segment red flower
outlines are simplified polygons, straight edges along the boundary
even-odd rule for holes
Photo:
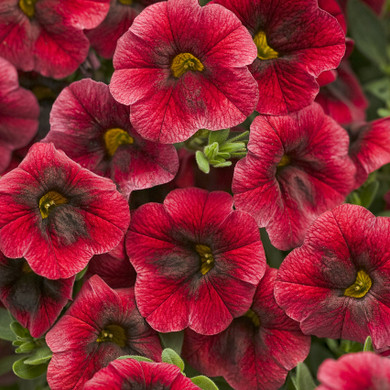
[[[232,324],[222,333],[212,336],[205,336],[199,335],[192,331],[186,330],[183,347],[183,357],[196,369],[209,376],[223,376],[235,390],[275,390],[280,388],[284,382],[288,372],[305,359],[309,352],[310,346],[310,337],[304,336],[300,330],[298,323],[288,318],[275,302],[273,291],[277,270],[268,268],[256,291],[251,308],[247,311],[245,315],[234,320]]]
[[[258,84],[259,92],[259,99],[256,110],[262,114],[281,115],[302,109],[312,103],[319,90],[316,80],[320,73],[337,67],[345,51],[345,35],[337,21],[329,14],[319,8],[316,0],[283,0],[279,1],[269,0],[214,0],[213,3],[221,4],[235,13],[250,32],[258,50],[257,58],[249,68]]]
[[[266,228],[273,245],[279,249],[287,250],[300,244],[307,229],[314,219],[323,212],[341,203],[353,188],[355,169],[348,155],[348,133],[324,113],[319,105],[314,104],[298,112],[285,116],[276,117],[258,116],[252,123],[247,156],[236,164],[232,187],[236,207],[253,215],[259,226]]]
[[[152,187],[172,180],[178,171],[178,159],[176,150],[173,145],[163,145],[144,140],[133,128],[129,120],[129,108],[116,102],[112,97],[107,85],[87,79],[73,83],[63,90],[53,105],[50,118],[51,129],[43,142],[53,142],[56,147],[62,150],[75,161],[99,175],[109,177],[117,184],[119,189],[128,198],[131,191]]]
[[[25,259],[12,259],[6,258],[0,251],[0,300],[21,325],[29,330],[31,335],[36,338],[40,337],[52,326],[64,307],[72,296],[72,289],[75,277],[72,277],[68,279],[50,280],[37,275],[32,271]]]
[[[287,315],[299,322],[303,332],[321,337],[339,338],[362,342],[370,335],[375,348],[379,349],[390,346],[390,287],[388,282],[390,275],[390,219],[385,217],[376,217],[365,208],[354,205],[344,204],[320,216],[308,230],[303,245],[290,253],[280,267],[275,287],[275,296],[278,304],[285,310]]]
[[[65,314],[46,335],[46,342],[54,354],[48,368],[47,378],[50,388],[54,390],[82,389],[85,382],[93,376],[95,372],[108,365],[109,362],[123,355],[141,355],[159,361],[162,351],[158,335],[146,323],[139,313],[135,304],[133,289],[111,290],[98,276],[94,276],[85,283],[73,304]]]
[[[148,6],[135,20],[127,33],[119,40],[114,57],[114,72],[110,86],[114,98],[122,104],[131,105],[131,121],[138,132],[147,139],[164,143],[173,143],[186,140],[200,128],[216,130],[233,126],[242,122],[253,112],[258,98],[256,83],[246,66],[252,62],[256,55],[256,48],[247,30],[231,12],[218,5],[207,5],[201,8],[196,0],[169,0]]]
[[[141,390],[157,389],[172,390],[199,390],[199,387],[192,383],[190,379],[184,376],[180,371],[179,367],[172,364],[144,362],[131,359],[122,359],[113,361],[106,367],[97,372],[85,385],[84,390],[104,390],[108,389],[113,390],[121,390],[125,388]]]
[[[11,159],[12,151],[26,146],[32,139],[36,133],[38,128],[39,105],[34,95],[29,91],[19,87],[18,77],[16,69],[6,60],[0,58],[0,174],[4,172],[10,163]]]
[[[379,356],[371,352],[361,352],[359,353],[350,353],[342,356],[336,361],[329,359],[325,360],[318,369],[318,378],[322,384],[316,390],[385,390],[390,388],[390,360]]]
[[[247,214],[232,210],[232,197],[225,192],[209,192],[195,188],[173,190],[166,198],[163,204],[151,203],[143,205],[134,213],[126,240],[127,253],[137,273],[135,288],[136,300],[140,312],[154,329],[163,332],[178,331],[188,327],[202,334],[215,334],[225,329],[233,319],[245,313],[250,307],[255,289],[265,270],[265,257],[256,222]]]
[[[52,144],[35,143],[19,167],[3,176],[0,181],[0,248],[7,257],[16,258],[24,257],[34,272],[49,279],[67,278],[72,276],[83,269],[93,255],[108,252],[119,244],[129,224],[129,210],[125,197],[115,190],[115,185],[109,180],[95,175],[71,160],[61,151],[57,151]]]

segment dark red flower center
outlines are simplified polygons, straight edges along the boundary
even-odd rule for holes
[[[121,347],[125,347],[127,338],[126,335],[125,331],[121,326],[114,324],[110,324],[112,325],[107,325],[100,333],[96,341],[96,342],[100,343],[105,342],[111,342],[116,344]]]
[[[65,204],[69,201],[65,197],[56,191],[49,191],[39,199],[39,210],[43,219],[48,218],[49,215],[51,210],[56,207],[63,204]]]
[[[244,317],[246,317],[250,319],[255,328],[261,327],[260,326],[260,319],[258,315],[251,309],[249,309],[244,315]]]
[[[119,146],[124,145],[129,145],[134,143],[134,139],[128,133],[128,132],[120,128],[113,128],[106,131],[103,136],[105,145],[107,152],[110,157],[114,156]]]
[[[31,268],[27,262],[28,261],[24,261],[22,267],[22,272],[25,274],[31,273],[33,272]]]
[[[19,0],[19,6],[20,8],[26,16],[27,15],[29,18],[33,18],[35,13],[35,3],[38,1],[36,0]]]
[[[200,72],[204,70],[204,66],[200,60],[190,53],[181,53],[176,55],[173,60],[171,64],[171,68],[172,74],[175,78],[179,78],[183,75],[188,71],[198,71]]]
[[[362,270],[358,271],[357,276],[355,282],[344,291],[344,296],[346,296],[356,298],[361,298],[365,296],[368,292],[370,289],[372,285],[372,281],[368,274],[365,271]]]
[[[119,0],[119,4],[120,3],[124,5],[131,5],[133,2],[133,0]]]
[[[279,57],[279,53],[272,48],[268,44],[266,35],[264,31],[259,31],[253,38],[254,42],[256,45],[258,53],[257,56],[259,59],[264,60],[274,59]]]
[[[213,255],[212,254],[211,248],[205,245],[201,244],[196,244],[195,249],[198,254],[200,258],[201,263],[200,266],[200,272],[204,275],[208,272],[213,268],[215,264]]]

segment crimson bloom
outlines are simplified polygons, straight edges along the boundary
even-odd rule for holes
[[[135,304],[133,289],[123,289],[113,290],[97,276],[92,276],[83,286],[75,301],[65,314],[46,335],[46,341],[53,353],[48,369],[47,377],[49,385],[52,390],[82,389],[85,382],[93,376],[95,372],[108,365],[109,362],[123,355],[141,355],[159,362],[162,350],[157,333],[151,329],[140,315]]]
[[[108,179],[99,177],[68,158],[62,151],[57,151],[52,144],[36,143],[31,148],[26,157],[17,168],[3,176],[0,181],[0,248],[7,257],[16,258],[24,257],[33,271],[42,276],[50,279],[69,278],[83,269],[93,255],[108,252],[119,244],[129,224],[129,210],[126,199],[117,191],[114,184]]]
[[[52,326],[62,310],[72,296],[72,289],[75,277],[66,279],[50,280],[37,275],[32,271],[25,259],[10,259],[6,257],[0,251],[0,300],[21,325],[29,330],[31,335],[36,338],[40,337]]]
[[[199,390],[199,387],[192,383],[190,379],[184,376],[180,371],[179,367],[172,364],[137,361],[133,359],[120,359],[112,362],[106,367],[97,372],[84,386],[84,390],[105,390],[109,388],[111,390],[133,389],[142,390],[156,389],[173,390]]]
[[[24,147],[32,140],[38,129],[39,104],[33,93],[20,87],[19,85],[17,72],[13,65],[4,59],[0,57],[0,174],[4,172],[10,163],[11,159],[12,151]]]
[[[235,390],[276,390],[282,386],[289,371],[305,359],[309,352],[310,346],[310,337],[303,335],[297,322],[291,320],[275,302],[273,291],[277,270],[268,268],[256,291],[251,308],[243,316],[233,320],[232,324],[222,333],[212,336],[199,335],[192,331],[186,329],[183,347],[183,357],[196,369],[209,376],[223,376]]]
[[[351,340],[363,343],[367,336],[371,336],[374,347],[380,349],[390,346],[390,287],[388,282],[390,275],[390,219],[386,217],[376,217],[366,209],[360,206],[344,204],[320,216],[309,229],[302,246],[294,250],[286,257],[279,270],[275,287],[275,296],[278,304],[285,310],[287,315],[299,322],[303,332],[321,337],[339,338]]]
[[[88,79],[84,79],[72,84],[63,90],[54,103],[50,116],[51,130],[42,142],[53,142],[56,147],[62,150],[75,161],[99,175],[109,177],[117,184],[118,188],[128,198],[131,191],[152,187],[156,185],[165,183],[173,179],[178,169],[178,159],[176,150],[173,145],[163,145],[144,140],[134,129],[129,119],[129,107],[119,104],[112,98],[107,85]]]
[[[149,203],[142,206],[134,212],[126,239],[126,250],[137,273],[135,288],[137,305],[141,313],[152,327],[161,332],[178,331],[188,327],[201,334],[215,334],[225,329],[234,318],[244,314],[249,309],[257,285],[265,270],[265,257],[257,226],[252,217],[247,214],[232,210],[232,199],[229,194],[222,192],[210,192],[196,188],[176,189],[169,193],[163,204]]]
[[[305,107],[312,103],[319,89],[316,79],[320,73],[337,67],[345,51],[345,35],[337,20],[328,13],[319,8],[317,0],[283,0],[279,1],[269,0],[214,0],[213,3],[221,4],[236,14],[251,34],[257,47],[257,59],[248,67],[259,85],[259,99],[256,109],[260,114],[281,115],[296,111]]]
[[[233,126],[243,122],[254,110],[258,97],[256,83],[247,68],[256,56],[256,47],[246,29],[233,13],[218,5],[207,5],[202,8],[196,0],[169,0],[148,6],[134,21],[129,30],[119,39],[113,60],[115,69],[110,86],[111,92],[116,100],[123,104],[131,105],[130,117],[134,127],[144,138],[165,143],[173,143],[186,140],[199,129],[204,128],[216,130]]]
[[[390,359],[381,357],[371,352],[361,352],[359,353],[350,353],[342,356],[336,361],[329,359],[324,361],[319,368],[318,378],[322,384],[316,390],[384,390],[390,388]]]
[[[323,212],[341,203],[354,187],[354,179],[355,169],[352,161],[348,155],[349,138],[347,132],[323,112],[320,105],[314,104],[296,113],[278,117],[262,116],[256,117],[252,124],[247,156],[236,164],[232,186],[236,208],[247,212],[255,217],[259,227],[265,227],[273,245],[279,249],[286,250],[301,244],[307,229],[314,219]]]

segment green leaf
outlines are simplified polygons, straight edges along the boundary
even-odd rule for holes
[[[196,161],[198,166],[201,171],[207,174],[210,172],[210,165],[205,155],[201,151],[197,151],[195,155]]]
[[[33,341],[26,341],[18,347],[15,351],[15,353],[28,353],[35,349],[36,345],[37,344]]]
[[[77,274],[75,280],[78,281],[83,278],[88,269],[88,266],[86,266],[83,270],[78,273]]]
[[[208,140],[208,144],[212,144],[212,143],[216,142],[219,144],[223,144],[227,139],[229,135],[230,131],[230,129],[222,129],[224,130],[214,131],[210,131]]]
[[[25,340],[31,339],[31,337],[30,332],[16,321],[13,321],[10,325],[10,327],[12,331],[18,338],[23,339],[27,339]]]
[[[183,360],[181,358],[173,349],[169,348],[165,348],[162,353],[162,362],[173,364],[180,368],[181,372],[182,370],[182,373],[185,367]]]
[[[27,358],[25,357],[15,362],[12,367],[14,374],[23,379],[33,379],[45,373],[47,369],[48,364],[44,364],[33,366],[35,365],[28,365],[24,364],[24,362]]]
[[[387,61],[388,63],[387,50],[386,31],[382,23],[370,7],[365,4],[360,0],[349,0],[347,4],[348,25],[352,36],[358,49],[368,58],[377,64],[382,68],[386,67]]]
[[[390,116],[390,109],[383,108],[379,108],[381,109],[378,109],[378,115],[381,117],[385,117]]]
[[[386,102],[390,101],[390,79],[389,77],[385,77],[371,82],[365,85],[364,84],[364,89],[379,99],[384,102]]]
[[[369,336],[368,336],[365,341],[363,349],[363,351],[374,351],[374,350],[371,337]]]
[[[204,153],[207,159],[209,160],[213,159],[218,155],[219,149],[219,144],[216,142],[206,146],[204,149]]]
[[[191,380],[192,382],[203,390],[218,390],[218,388],[214,382],[209,378],[205,376],[201,375],[191,378]]]
[[[306,363],[299,363],[297,367],[296,382],[295,380],[296,384],[297,390],[313,390],[317,387],[313,379],[309,369],[305,364]]]
[[[365,208],[369,208],[374,200],[376,195],[379,188],[379,183],[378,181],[374,181],[364,186],[360,192],[360,197],[361,205],[365,207]]]
[[[227,167],[232,165],[232,162],[230,161],[226,161],[224,162],[223,162],[213,165],[215,168],[222,168]]]
[[[119,357],[118,356],[117,360],[128,359],[133,359],[137,361],[144,362],[151,362],[153,363],[154,361],[150,359],[143,356],[133,355],[124,355]]]
[[[179,331],[181,332],[160,333],[159,334],[160,337],[164,348],[170,348],[180,355],[183,343],[184,335],[184,331]]]
[[[347,198],[347,202],[356,205],[361,205],[361,201],[359,196],[357,192],[355,191],[353,191],[353,192],[349,194]]]
[[[25,364],[32,365],[39,365],[44,363],[48,361],[52,357],[52,353],[50,349],[47,345],[45,345],[35,350],[34,353],[29,356],[24,362]]]
[[[20,356],[16,355],[10,355],[0,359],[0,376],[11,371],[12,371],[12,367],[14,362],[19,359],[20,359]]]
[[[16,338],[15,337],[14,333],[10,330],[10,325],[13,321],[10,316],[7,309],[1,308],[0,309],[0,339],[6,340],[8,341],[12,341]]]

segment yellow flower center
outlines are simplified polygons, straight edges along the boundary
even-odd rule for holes
[[[43,220],[49,216],[50,211],[54,208],[59,205],[65,204],[68,202],[66,198],[62,195],[59,193],[55,191],[49,191],[49,192],[42,196],[39,201],[39,209]]]
[[[344,291],[344,296],[346,296],[356,298],[361,298],[365,296],[370,289],[372,285],[372,281],[368,274],[365,271],[362,270],[358,271],[357,276],[355,282]]]
[[[176,55],[173,60],[171,64],[171,69],[172,73],[175,78],[179,78],[183,75],[188,71],[198,71],[200,72],[204,70],[204,66],[201,61],[190,53],[181,53]]]
[[[290,161],[290,157],[286,155],[283,155],[280,161],[277,166],[278,167],[283,167],[289,165],[291,160]]]
[[[260,327],[260,320],[257,314],[251,309],[250,309],[243,315],[246,317],[250,319],[255,327],[257,328]]]
[[[119,0],[120,3],[124,5],[131,5],[133,2],[133,0]]]
[[[26,274],[31,273],[33,272],[31,268],[27,262],[28,261],[24,261],[23,265],[22,266],[22,272]]]
[[[119,128],[113,128],[108,130],[107,130],[103,136],[107,152],[110,157],[114,156],[119,146],[124,145],[129,145],[134,143],[134,139],[124,130]]]
[[[19,6],[20,8],[26,16],[27,15],[29,18],[33,18],[35,13],[35,3],[38,1],[36,0],[19,0]]]
[[[122,327],[118,325],[113,324],[105,327],[100,333],[96,341],[96,342],[100,343],[105,342],[111,342],[116,344],[121,347],[125,347],[127,338],[126,335],[125,331]]]
[[[259,31],[254,37],[254,41],[257,47],[257,51],[258,51],[257,57],[262,60],[266,60],[278,58],[279,57],[279,53],[277,52],[272,48],[268,45],[266,35],[264,31]]]
[[[211,251],[210,247],[207,246],[202,244],[198,244],[194,247],[199,256],[201,261],[200,270],[203,276],[204,275],[211,270],[214,266],[214,258]]]

